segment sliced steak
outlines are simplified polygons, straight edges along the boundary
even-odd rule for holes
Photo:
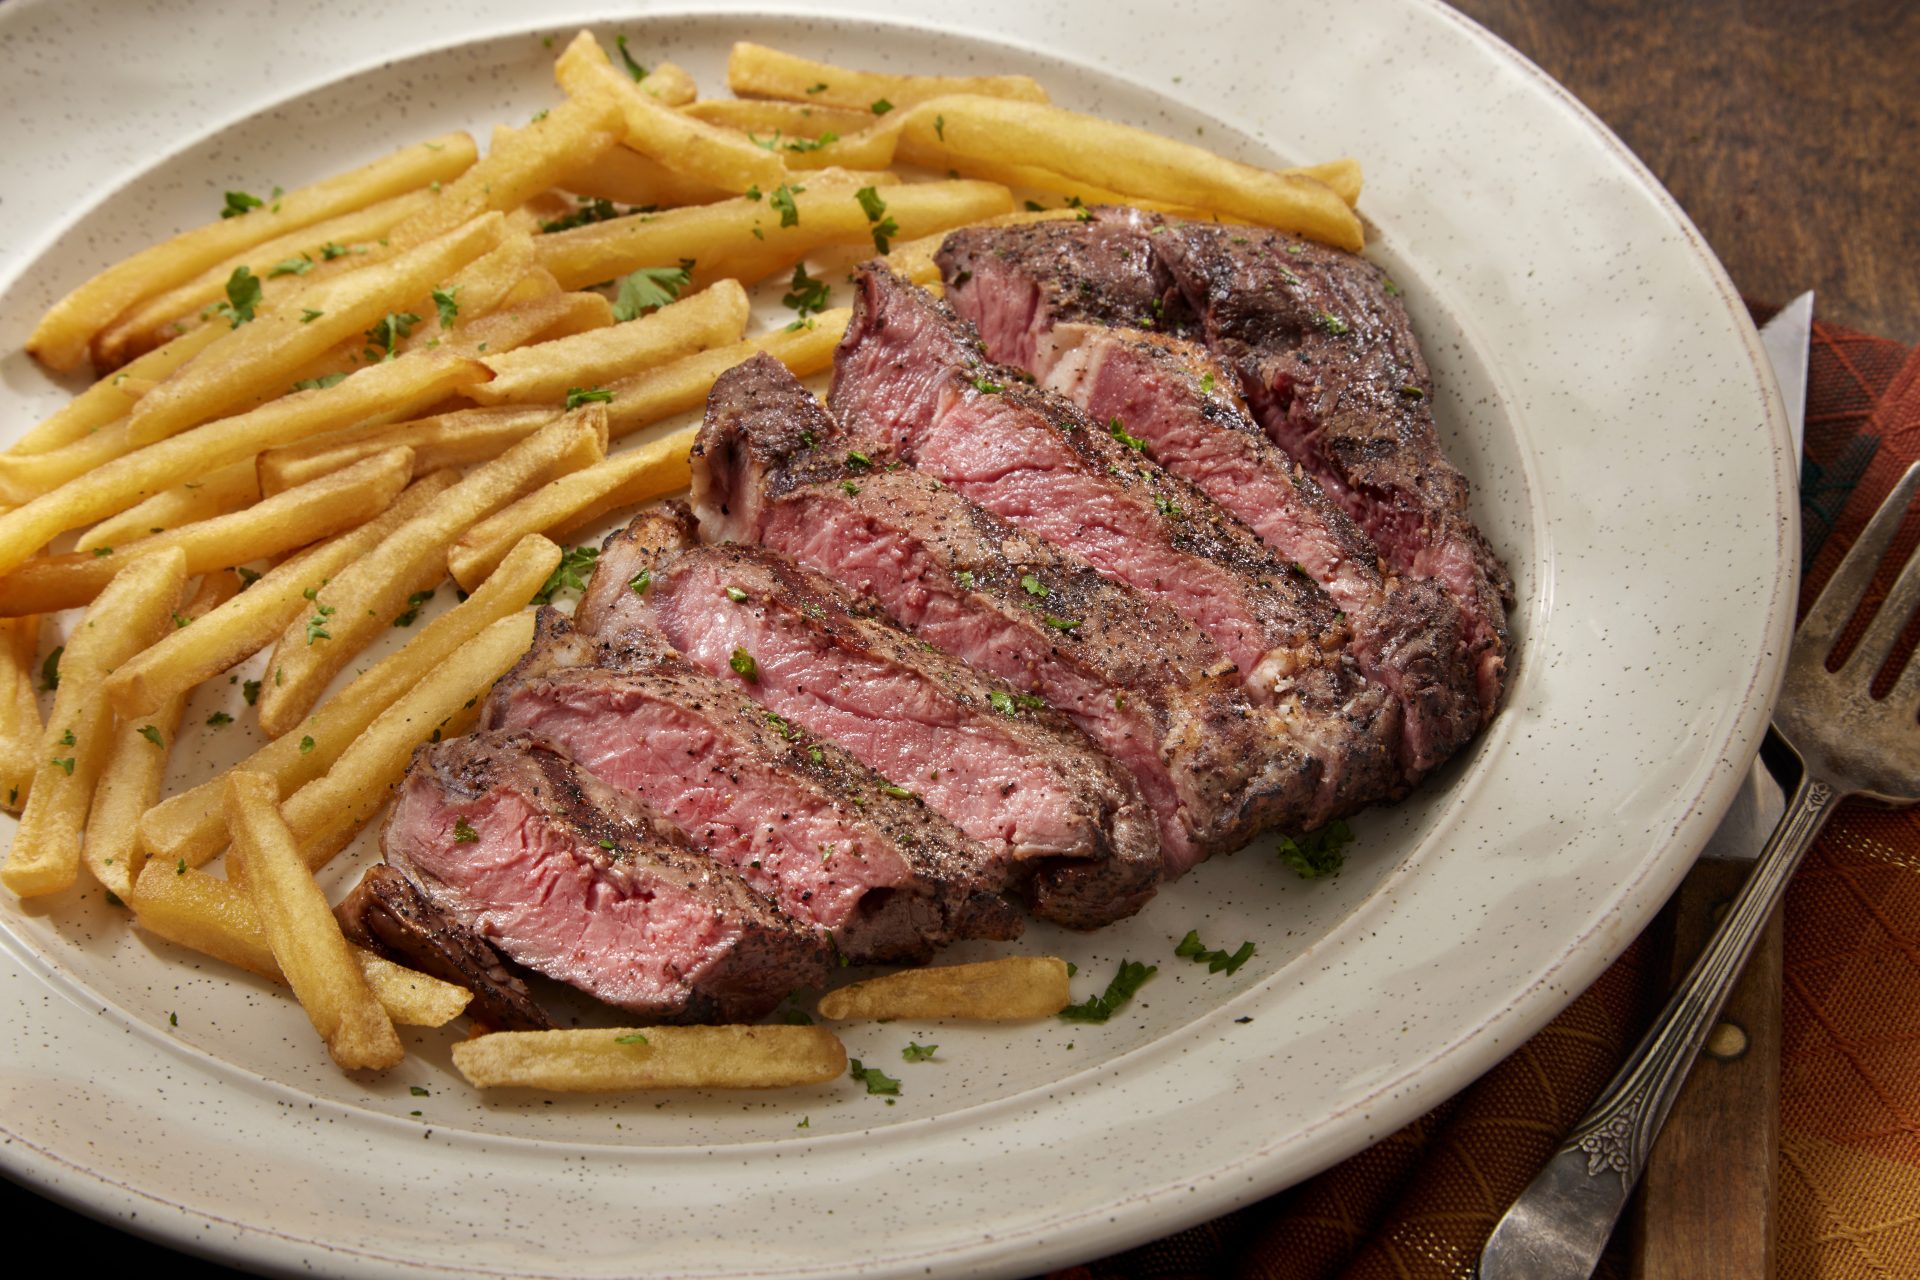
[[[334,910],[348,940],[390,960],[469,990],[474,996],[466,1012],[476,1021],[500,1030],[549,1030],[554,1024],[495,949],[448,910],[435,903],[393,866],[380,863],[368,869],[359,884]]]
[[[831,743],[791,739],[732,679],[722,681],[686,663],[657,637],[636,633],[602,644],[574,633],[562,614],[543,609],[532,650],[494,689],[484,711],[488,728],[527,730],[556,743],[596,777],[637,796],[787,913],[831,936],[842,956],[859,961],[924,961],[940,944],[961,939],[1017,937],[1021,918],[996,892],[986,854],[938,815]]]
[[[775,909],[734,872],[695,852],[680,834],[636,801],[586,773],[550,745],[525,734],[484,733],[419,747],[381,836],[386,858],[432,901],[526,967],[577,987],[607,1003],[659,1020],[734,1021],[761,1017],[796,987],[821,983],[828,955],[822,939]]]
[[[755,659],[757,679],[744,688],[769,711],[768,722],[798,743],[809,733],[835,741],[875,771],[904,785],[993,854],[998,882],[1021,891],[1038,915],[1076,928],[1093,928],[1137,911],[1151,896],[1160,878],[1159,844],[1152,817],[1132,779],[1062,717],[1037,700],[912,637],[825,578],[770,550],[736,544],[698,547],[692,513],[678,502],[643,513],[606,541],[575,626],[608,640],[641,628],[655,630],[696,667],[730,680],[732,655],[744,651]]]
[[[1233,665],[1209,638],[1173,610],[1099,574],[1090,564],[1002,521],[922,472],[846,465],[847,444],[818,402],[775,360],[756,358],[722,375],[710,396],[706,421],[693,449],[693,494],[704,537],[770,546],[874,600],[909,631],[1057,708],[1134,775],[1157,819],[1167,871],[1176,876],[1211,853],[1238,847],[1267,825],[1303,829],[1332,816],[1321,808],[1320,763],[1300,747],[1272,709],[1252,706],[1235,678]],[[1029,579],[1046,587],[1042,598],[1022,583]]]

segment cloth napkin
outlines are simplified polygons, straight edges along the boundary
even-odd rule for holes
[[[1840,808],[1790,885],[1785,908],[1783,1064],[1777,1257],[1780,1280],[1839,1280],[1920,1275],[1920,808],[1898,813],[1853,801]],[[1057,1280],[1469,1280],[1492,1226],[1590,1104],[1660,1007],[1667,971],[1650,931],[1541,1033],[1467,1090],[1374,1147],[1271,1199],[1125,1254],[1055,1273]],[[1920,455],[1920,350],[1815,321],[1812,337],[1802,487],[1803,613],[1901,472]],[[1889,562],[1896,567],[1920,537],[1920,520],[1909,520]],[[1626,1252],[1616,1247],[1597,1274],[1626,1280]],[[1894,576],[1883,572],[1871,600],[1882,599]]]

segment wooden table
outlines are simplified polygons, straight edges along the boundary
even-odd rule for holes
[[[1678,199],[1726,264],[1737,287],[1754,300],[1781,302],[1808,288],[1818,291],[1821,318],[1916,344],[1920,338],[1920,5],[1888,0],[1841,6],[1794,0],[1701,0],[1682,6],[1647,0],[1459,0],[1457,7],[1526,54],[1583,100],[1627,142]],[[0,1180],[0,1217],[17,1235],[56,1246],[65,1269],[180,1265],[168,1252],[73,1214]],[[199,1277],[237,1274],[195,1263]]]

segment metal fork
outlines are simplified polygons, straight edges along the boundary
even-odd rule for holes
[[[1836,673],[1827,671],[1827,658],[1861,604],[1920,486],[1920,462],[1909,468],[1840,565],[1795,634],[1783,688],[1772,721],[1773,730],[1803,763],[1802,776],[1782,818],[1720,926],[1662,1013],[1587,1115],[1497,1225],[1480,1259],[1480,1280],[1583,1280],[1591,1275],[1690,1068],[1804,853],[1821,831],[1837,800],[1860,795],[1895,807],[1920,803],[1920,655],[1909,659],[1887,698],[1875,700],[1869,692],[1920,600],[1920,549],[1911,556],[1855,649]]]

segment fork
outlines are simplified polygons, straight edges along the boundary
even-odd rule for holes
[[[1907,470],[1842,562],[1795,633],[1781,694],[1772,719],[1772,730],[1804,766],[1785,812],[1721,925],[1647,1034],[1572,1133],[1498,1223],[1480,1259],[1480,1280],[1583,1280],[1591,1275],[1691,1066],[1798,864],[1841,799],[1858,795],[1900,808],[1920,801],[1920,655],[1910,658],[1884,700],[1869,692],[1920,600],[1920,548],[1908,558],[1891,590],[1843,666],[1829,673],[1826,661],[1864,599],[1920,485],[1920,462]]]

